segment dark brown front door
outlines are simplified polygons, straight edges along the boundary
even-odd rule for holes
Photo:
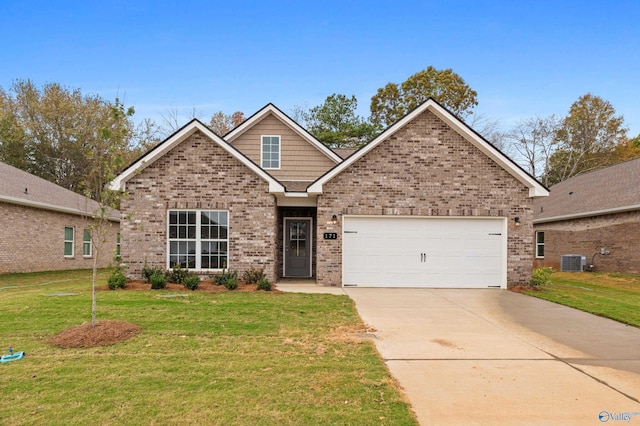
[[[284,273],[285,277],[311,277],[311,258],[312,238],[311,219],[297,219],[285,219],[284,248]]]

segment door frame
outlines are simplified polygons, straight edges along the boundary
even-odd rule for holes
[[[308,275],[295,275],[295,277],[302,277],[300,278],[308,277],[312,277],[313,253],[313,217],[283,217],[282,247],[283,253],[283,260],[282,269],[283,277],[287,278],[287,257],[286,253],[287,243],[287,226],[288,222],[293,221],[309,221],[308,241],[309,253]]]

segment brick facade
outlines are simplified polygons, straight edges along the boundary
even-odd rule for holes
[[[593,261],[596,271],[640,274],[640,210],[621,213],[555,222],[536,224],[533,231],[545,231],[545,259],[535,259],[534,267],[549,266],[560,271],[560,259],[562,255],[571,254],[579,254],[587,257],[587,265]],[[599,253],[602,247],[611,253],[604,256],[598,254],[594,257],[594,253]]]
[[[336,232],[341,235],[341,221],[334,226],[331,222],[332,215],[395,215],[429,217],[434,216],[468,217],[506,217],[508,221],[507,254],[507,287],[529,283],[533,256],[532,199],[528,196],[530,190],[429,111],[427,110],[323,186],[323,192],[318,198],[316,236],[326,232]],[[340,240],[319,240],[317,250],[317,282],[324,285],[341,286],[342,256]],[[515,226],[514,217],[520,217],[521,225]]]
[[[76,269],[88,269],[93,267],[93,258],[83,258],[83,230],[89,226],[91,221],[81,216],[7,203],[0,203],[0,216],[3,222],[3,228],[0,234],[0,273],[11,273]],[[119,230],[118,223],[114,222],[107,229],[106,241],[98,255],[98,267],[107,267],[112,261],[115,253],[116,243],[116,236]],[[64,257],[64,235],[65,227],[75,227],[74,244],[74,257]]]
[[[151,266],[167,267],[167,211],[171,209],[205,209],[229,211],[229,256],[228,267],[242,273],[249,268],[263,268],[268,278],[275,282],[277,266],[276,262],[277,210],[275,197],[268,190],[268,184],[239,161],[202,133],[196,132],[152,164],[131,178],[127,183],[127,194],[122,203],[122,258],[130,276],[139,278],[145,261]]]

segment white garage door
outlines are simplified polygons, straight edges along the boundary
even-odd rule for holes
[[[428,218],[343,216],[343,282],[344,286],[377,287],[481,288],[496,287],[506,288],[506,220],[499,218]]]

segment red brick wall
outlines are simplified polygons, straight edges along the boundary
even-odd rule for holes
[[[198,131],[161,158],[130,179],[126,185],[127,195],[122,203],[122,257],[130,276],[139,277],[145,261],[150,265],[166,267],[167,257],[167,210],[172,209],[217,209],[229,211],[229,256],[228,267],[241,273],[250,268],[264,268],[268,278],[274,282],[276,278],[276,259],[277,211],[275,197],[268,193],[268,184],[236,159]]]
[[[89,226],[91,222],[80,216],[6,203],[0,203],[0,216],[2,220],[2,228],[0,232],[0,273],[9,273],[75,269],[88,269],[93,267],[93,259],[83,257],[83,230]],[[119,224],[114,221],[107,229],[107,239],[98,255],[99,267],[105,267],[109,265],[114,257],[116,245],[116,235],[119,230]],[[69,258],[64,257],[64,227],[75,227],[74,246],[74,257]]]
[[[422,114],[340,174],[323,186],[323,194],[318,197],[318,235],[327,232],[341,232],[341,219],[337,225],[331,225],[332,214],[347,214],[429,216],[464,216],[507,217],[509,225],[507,243],[507,286],[521,285],[529,282],[533,256],[532,199],[528,197],[528,188],[518,181],[429,111]],[[317,251],[317,282],[327,285],[341,285],[341,267],[342,257],[340,240],[319,240]],[[521,218],[521,226],[516,227],[512,219],[517,216]]]
[[[591,264],[592,258],[596,271],[640,274],[640,211],[635,211],[609,215],[597,216],[567,221],[547,223],[535,225],[534,231],[545,231],[545,259],[535,259],[534,267],[550,266],[560,271],[560,259],[562,255],[571,254],[579,254],[587,257],[587,264]],[[611,253],[605,256],[600,255],[592,256],[600,251],[602,247]]]

